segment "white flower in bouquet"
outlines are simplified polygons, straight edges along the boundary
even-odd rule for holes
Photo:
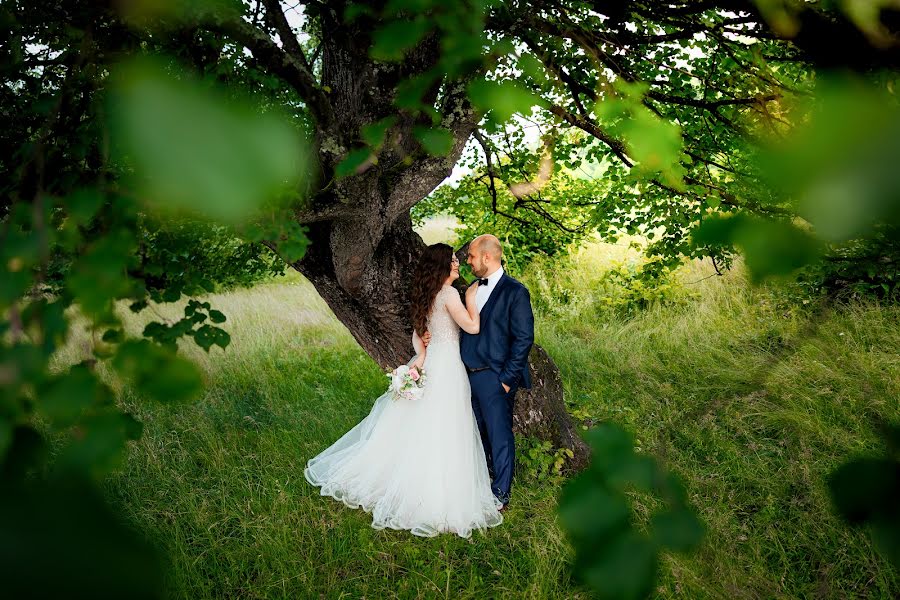
[[[393,394],[395,400],[403,399],[408,400],[414,400],[421,397],[424,389],[425,377],[424,371],[420,371],[415,367],[410,367],[407,365],[401,365],[386,375],[392,380],[389,389]]]

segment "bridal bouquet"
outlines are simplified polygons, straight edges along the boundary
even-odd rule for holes
[[[411,367],[403,365],[398,367],[391,372],[387,373],[387,377],[391,379],[391,383],[389,387],[389,391],[393,392],[393,398],[397,400],[401,399],[410,400],[420,399],[424,390],[424,385],[426,377],[424,371],[420,371],[415,367]]]

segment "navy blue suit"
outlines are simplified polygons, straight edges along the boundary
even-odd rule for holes
[[[493,472],[492,491],[504,505],[509,499],[515,461],[514,438],[512,431],[512,417],[515,394],[519,387],[531,388],[531,381],[528,365],[528,356],[534,340],[534,320],[528,289],[517,280],[504,274],[497,282],[480,314],[480,333],[474,335],[461,332],[461,357],[468,370],[478,369],[469,373],[472,395],[472,407],[480,432],[486,455]],[[511,388],[507,394],[500,383],[507,384]]]

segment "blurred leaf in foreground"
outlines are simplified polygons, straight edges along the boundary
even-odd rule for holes
[[[616,425],[606,423],[598,426],[587,434],[592,450],[592,460],[589,468],[566,485],[561,496],[559,508],[560,519],[575,549],[575,573],[599,598],[622,600],[648,597],[653,590],[661,552],[668,549],[680,552],[690,551],[700,543],[704,534],[704,526],[687,503],[680,483],[660,467],[654,459],[635,452],[633,436]],[[634,526],[632,503],[628,495],[633,492],[650,493],[659,496],[666,506],[652,515],[645,533]]]
[[[799,108],[794,119],[805,124],[794,129],[786,140],[763,155],[761,166],[771,185],[796,202],[798,213],[811,223],[820,238],[834,242],[868,234],[877,223],[900,223],[900,121],[900,105],[895,97],[886,90],[853,78],[840,79],[832,77],[818,84],[813,106]]]
[[[162,597],[162,563],[156,551],[122,522],[121,517],[110,510],[94,486],[85,480],[59,477],[48,481],[33,481],[19,486],[7,481],[0,496],[0,531],[4,532],[0,547],[0,577],[5,598],[36,598],[149,599]]]
[[[275,200],[285,189],[297,187],[307,159],[307,149],[301,133],[286,120],[275,115],[260,112],[249,103],[234,101],[194,80],[185,73],[175,76],[159,62],[138,60],[121,65],[116,73],[114,92],[111,97],[112,131],[124,161],[134,167],[134,189],[144,199],[158,206],[195,212],[216,219],[234,222],[251,213],[263,204]]]
[[[858,458],[842,465],[831,474],[829,484],[834,504],[839,514],[853,526],[870,526],[875,543],[896,567],[900,569],[900,426],[894,425],[886,428],[885,435],[889,451],[887,456]]]
[[[790,120],[796,124],[786,136],[759,152],[757,166],[767,185],[774,191],[781,206],[774,207],[774,213],[785,213],[785,207],[791,207],[808,225],[783,218],[766,218],[739,214],[706,218],[693,232],[694,246],[737,247],[744,253],[747,265],[756,280],[772,275],[787,275],[815,262],[834,245],[881,236],[900,225],[900,116],[900,106],[887,85],[881,86],[850,76],[832,77],[821,80],[808,103],[797,107]]]
[[[711,248],[735,246],[743,252],[747,266],[754,280],[758,281],[766,277],[787,275],[818,258],[822,246],[808,232],[789,222],[764,219],[743,214],[732,215],[711,217],[703,221],[693,233],[693,243],[698,246],[706,246]]]
[[[677,124],[659,117],[644,105],[643,99],[647,89],[646,85],[617,82],[616,86],[617,94],[606,97],[596,103],[595,110],[599,120],[605,123],[609,130],[623,139],[629,156],[636,164],[632,172],[632,176],[650,179],[658,175],[668,185],[678,189],[683,188],[684,167],[680,164],[683,143],[680,128]]]

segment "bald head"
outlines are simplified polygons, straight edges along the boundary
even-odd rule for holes
[[[499,262],[502,257],[502,247],[498,238],[490,234],[485,234],[477,237],[472,241],[471,246],[476,248],[479,252],[490,255],[493,258],[499,263]]]
[[[485,234],[475,238],[469,245],[467,261],[475,275],[479,277],[485,277],[491,274],[501,266],[502,251],[502,247],[498,238],[489,234]]]

